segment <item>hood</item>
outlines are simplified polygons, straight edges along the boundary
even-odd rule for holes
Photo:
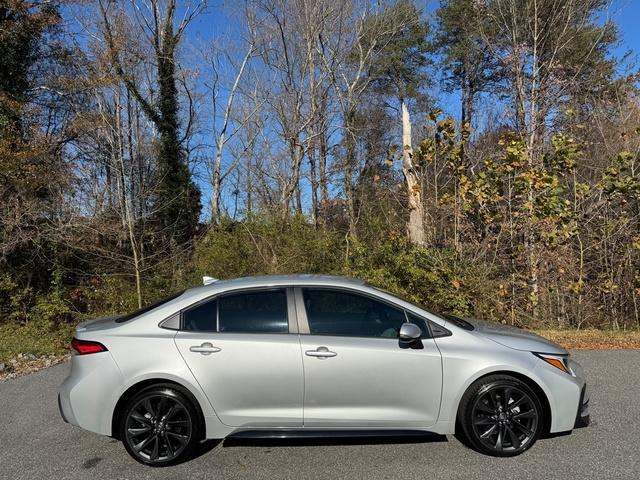
[[[512,326],[478,320],[468,320],[474,327],[475,332],[500,344],[507,347],[518,350],[537,352],[541,353],[558,354],[564,355],[570,353],[565,349],[557,344],[529,331]]]

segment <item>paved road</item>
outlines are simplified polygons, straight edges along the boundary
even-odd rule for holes
[[[640,350],[579,352],[574,355],[587,369],[591,392],[592,426],[575,432],[571,435],[541,440],[528,453],[512,459],[497,459],[480,455],[464,447],[453,437],[442,438],[438,441],[400,441],[334,442],[224,443],[208,442],[199,457],[178,466],[162,469],[145,468],[128,457],[121,444],[112,439],[92,434],[63,423],[59,416],[56,403],[57,388],[67,373],[68,365],[64,364],[25,377],[0,384],[0,479],[14,480],[27,479],[201,479],[281,479],[341,478],[392,479],[533,479],[540,480],[569,479],[640,479]]]

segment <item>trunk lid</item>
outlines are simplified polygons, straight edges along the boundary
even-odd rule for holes
[[[91,331],[104,330],[117,327],[119,325],[116,321],[117,319],[122,317],[122,315],[113,315],[109,316],[105,316],[92,319],[82,322],[76,326],[76,332],[84,332]]]

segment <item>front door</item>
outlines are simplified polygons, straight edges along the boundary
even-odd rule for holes
[[[296,294],[302,300],[307,319],[309,334],[300,336],[305,376],[304,409],[304,427],[325,426],[354,427],[429,427],[437,421],[441,396],[442,378],[441,356],[432,338],[425,338],[411,348],[398,342],[398,332],[403,322],[407,321],[403,310],[364,294],[350,290],[323,288],[304,288]]]
[[[292,311],[289,312],[286,288],[253,290],[224,294],[198,304],[183,313],[182,328],[175,338],[178,349],[208,398],[221,421],[228,426],[283,426],[302,427],[303,383],[303,371],[298,334],[289,332],[289,321],[295,322]]]

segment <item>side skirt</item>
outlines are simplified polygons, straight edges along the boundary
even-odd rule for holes
[[[305,439],[317,439],[336,438],[340,439],[382,437],[400,438],[405,437],[428,440],[432,441],[445,436],[430,432],[418,430],[387,429],[373,430],[375,429],[352,430],[345,430],[339,429],[335,430],[307,429],[276,429],[272,430],[260,429],[255,430],[243,430],[235,432],[226,437],[229,439],[294,439],[298,438]]]

